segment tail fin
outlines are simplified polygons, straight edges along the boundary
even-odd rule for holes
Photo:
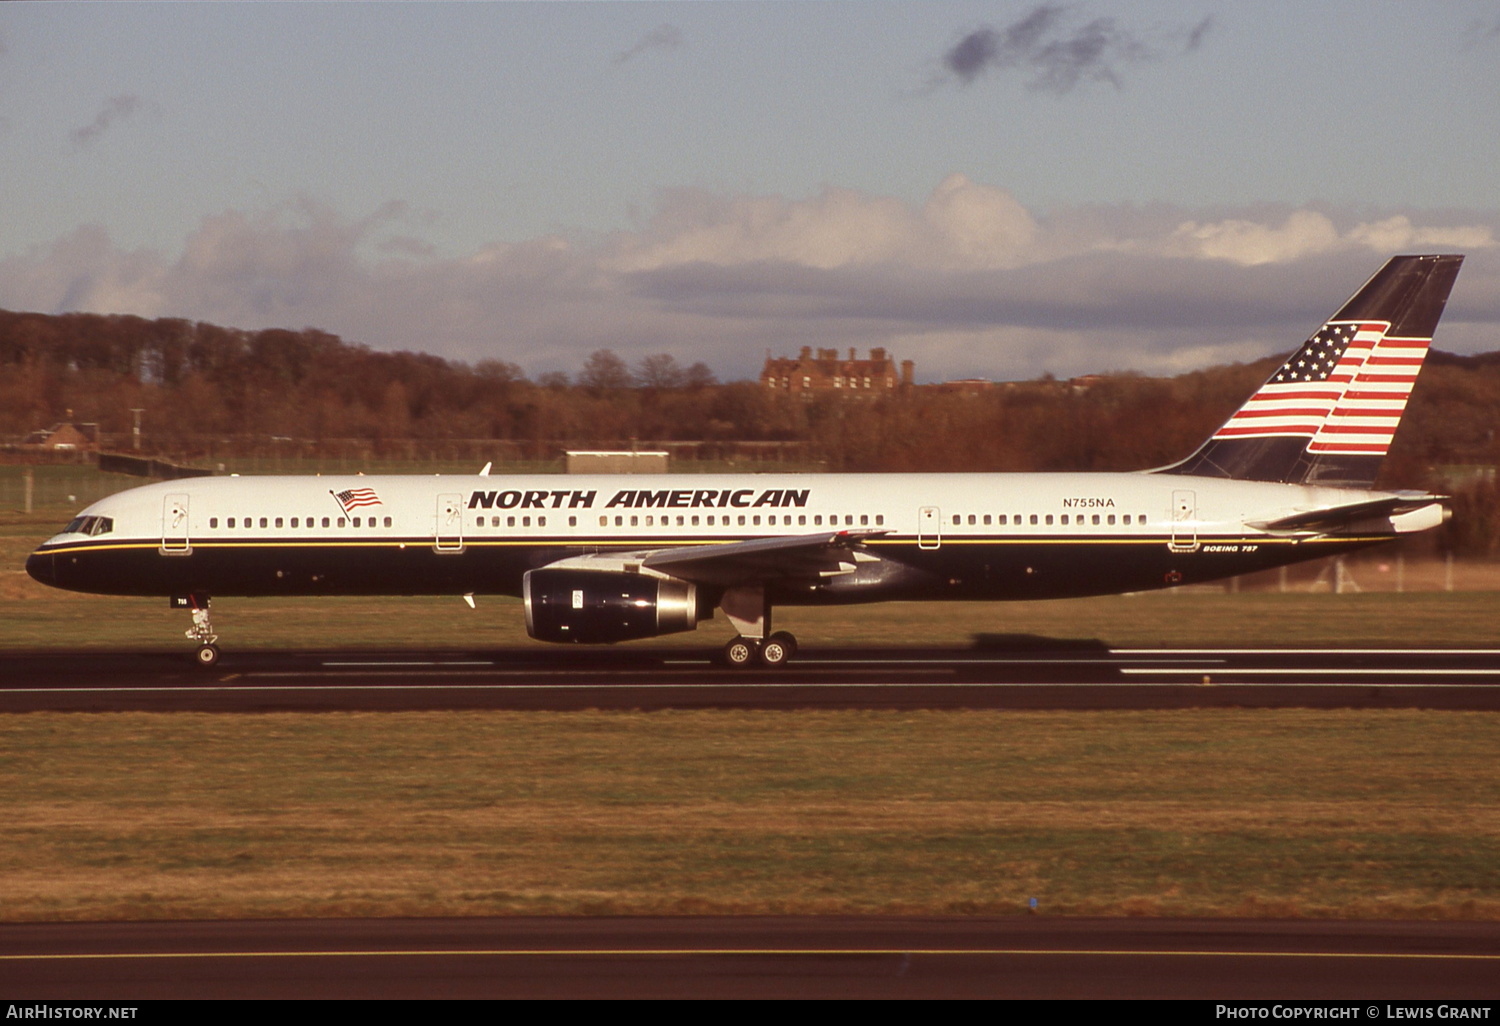
[[[1197,452],[1181,463],[1161,469],[1161,473],[1366,489],[1372,486],[1401,417],[1463,258],[1456,255],[1394,256],[1237,411]]]

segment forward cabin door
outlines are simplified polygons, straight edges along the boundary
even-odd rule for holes
[[[440,552],[458,552],[463,550],[463,519],[464,509],[462,495],[455,493],[441,495],[437,497],[435,541],[435,549]]]
[[[189,533],[189,496],[185,494],[172,494],[164,498],[162,530],[161,553],[171,555],[184,555],[192,552]]]
[[[924,506],[919,508],[918,517],[918,533],[919,549],[938,549],[941,544],[941,519],[939,507],[934,506]]]
[[[1195,490],[1173,490],[1172,497],[1170,550],[1176,552],[1190,552],[1198,549],[1196,497]]]

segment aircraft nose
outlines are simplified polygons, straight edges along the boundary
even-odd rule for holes
[[[54,555],[50,553],[36,552],[28,557],[26,564],[26,571],[34,579],[49,586],[56,586],[56,579],[54,563]]]

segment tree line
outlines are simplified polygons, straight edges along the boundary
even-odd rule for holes
[[[105,434],[128,440],[134,409],[144,409],[143,431],[148,449],[191,459],[208,439],[365,439],[375,447],[399,440],[474,439],[576,446],[681,441],[802,442],[808,455],[835,471],[984,471],[1135,470],[1184,458],[1262,383],[1282,358],[1209,368],[1164,379],[1123,372],[1092,377],[1086,385],[1047,380],[999,384],[982,390],[920,385],[875,399],[852,400],[833,394],[808,400],[779,394],[748,381],[720,382],[702,362],[685,366],[670,354],[652,354],[631,365],[610,350],[595,351],[575,373],[551,372],[530,380],[514,363],[492,359],[470,364],[422,353],[375,351],[316,329],[247,331],[179,319],[90,314],[48,315],[0,311],[0,436],[12,439],[64,419],[98,423]],[[1418,383],[1380,480],[1381,487],[1430,488],[1456,494],[1466,551],[1500,552],[1500,494],[1483,469],[1500,465],[1500,352],[1466,357],[1434,351]]]

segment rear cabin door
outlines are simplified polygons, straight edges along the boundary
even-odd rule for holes
[[[191,552],[189,529],[189,496],[185,494],[173,494],[165,497],[163,511],[161,553],[167,555],[183,555]]]
[[[463,518],[464,508],[461,494],[451,493],[437,496],[435,542],[435,549],[440,552],[458,552],[463,550]]]
[[[1175,552],[1189,552],[1198,549],[1196,495],[1193,490],[1174,490],[1172,494],[1171,527],[1171,538],[1168,547]]]
[[[918,517],[918,533],[919,549],[938,549],[941,544],[941,517],[939,508],[935,506],[924,506],[919,508]]]

